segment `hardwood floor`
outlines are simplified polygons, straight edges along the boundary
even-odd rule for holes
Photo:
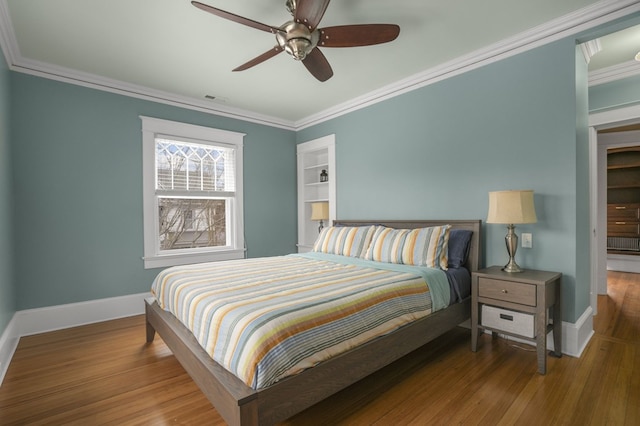
[[[594,324],[595,333],[580,359],[564,356],[560,359],[549,357],[547,376],[537,375],[536,354],[533,348],[484,335],[480,338],[478,353],[470,352],[470,330],[458,328],[384,369],[286,421],[284,425],[390,425],[460,424],[509,425],[515,424],[574,425],[640,425],[640,274],[609,272],[609,296],[599,296],[599,311]],[[0,425],[216,425],[224,423],[160,339],[149,345],[145,344],[144,316],[128,318],[22,338],[0,390]]]

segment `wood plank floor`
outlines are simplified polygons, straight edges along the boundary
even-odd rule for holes
[[[386,368],[286,421],[285,425],[388,425],[464,424],[503,425],[523,424],[556,425],[640,425],[640,274],[609,272],[609,296],[599,296],[599,312],[595,319],[595,334],[581,357],[548,358],[548,374],[542,377],[536,373],[536,353],[531,348],[485,335],[480,338],[478,353],[470,352],[470,330],[458,328]],[[224,423],[158,336],[152,344],[145,344],[144,316],[128,318],[22,338],[0,390],[0,425],[220,425]]]

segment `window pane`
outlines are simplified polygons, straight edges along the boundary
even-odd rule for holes
[[[167,190],[172,189],[172,182],[173,178],[172,169],[172,161],[173,154],[171,151],[171,144],[157,143],[156,146],[156,159],[157,181],[157,189]]]
[[[226,199],[202,199],[158,198],[160,250],[167,250],[206,247],[214,247],[227,246],[226,217]]]
[[[157,189],[166,190],[213,191],[235,192],[235,151],[231,148],[214,146],[203,144],[197,144],[157,138],[156,143],[156,157]]]

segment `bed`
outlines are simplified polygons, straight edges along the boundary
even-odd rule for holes
[[[200,332],[196,332],[197,337],[175,315],[159,306],[157,298],[149,298],[145,302],[147,342],[152,342],[157,332],[226,422],[232,425],[269,425],[288,418],[389,364],[460,324],[470,317],[470,298],[465,290],[456,296],[451,289],[451,302],[446,307],[407,323],[381,336],[373,338],[302,371],[259,386],[240,375],[236,375],[213,359],[203,346]],[[397,229],[417,229],[449,225],[453,236],[454,230],[470,231],[471,237],[461,270],[472,272],[479,268],[481,222],[477,220],[464,221],[460,220],[440,221],[335,221],[333,227],[363,227],[374,225]]]

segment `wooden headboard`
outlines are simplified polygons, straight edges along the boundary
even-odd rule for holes
[[[450,224],[453,229],[461,229],[473,231],[468,259],[465,265],[472,272],[480,269],[480,262],[481,220],[383,220],[379,221],[367,220],[334,220],[334,226],[355,226],[380,225],[393,228],[410,229]]]

